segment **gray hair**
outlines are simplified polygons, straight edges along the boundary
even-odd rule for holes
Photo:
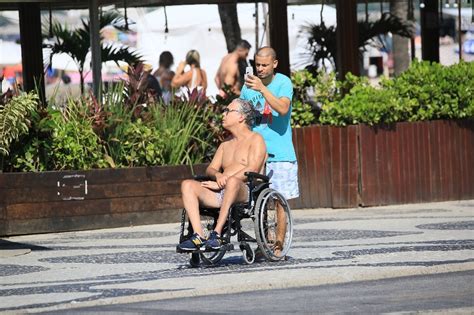
[[[238,111],[243,115],[245,119],[245,123],[246,123],[248,127],[252,128],[254,126],[256,117],[256,113],[251,103],[250,102],[239,98],[234,98],[233,103],[235,101],[239,106]]]

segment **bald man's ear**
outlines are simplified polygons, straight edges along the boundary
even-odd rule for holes
[[[276,69],[278,64],[278,60],[274,60],[273,63],[273,69]]]

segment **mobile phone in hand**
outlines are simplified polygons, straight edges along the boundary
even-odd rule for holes
[[[245,73],[245,77],[247,77],[249,75],[253,75],[253,67],[251,66],[247,66],[246,69]]]

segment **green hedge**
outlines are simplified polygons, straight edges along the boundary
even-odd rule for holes
[[[292,122],[294,127],[312,124],[327,124],[339,126],[362,123],[372,125],[405,121],[415,121],[441,119],[461,119],[474,117],[474,63],[463,62],[450,66],[443,66],[437,63],[421,62],[414,62],[409,69],[396,78],[390,79],[382,79],[378,87],[371,85],[367,78],[354,76],[349,73],[344,81],[337,81],[333,74],[329,75],[320,72],[315,79],[306,71],[294,73],[292,78],[295,85],[295,95]],[[301,90],[308,88],[308,84],[315,89],[315,96],[311,99],[305,98]],[[302,119],[309,112],[315,117],[310,121]],[[348,91],[343,96],[342,91]]]

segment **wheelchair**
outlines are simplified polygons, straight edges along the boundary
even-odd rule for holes
[[[269,261],[275,261],[284,260],[291,246],[293,234],[293,222],[289,205],[286,199],[277,191],[269,187],[270,183],[269,177],[258,173],[246,172],[249,198],[246,202],[233,204],[229,210],[227,221],[221,233],[222,246],[217,250],[201,249],[190,252],[181,250],[177,247],[176,252],[190,254],[189,264],[193,267],[210,266],[215,265],[223,258],[226,252],[234,250],[234,244],[231,237],[235,237],[242,253],[244,262],[251,265],[258,256]],[[219,212],[219,208],[212,208],[200,207],[201,223],[207,238],[216,225]],[[179,243],[190,238],[194,232],[189,220],[185,209],[182,210]],[[216,180],[206,176],[195,176],[194,179],[199,181]],[[253,224],[253,231],[244,232],[244,227],[250,229]],[[252,219],[246,225],[243,219]],[[253,248],[252,243],[258,245]],[[277,204],[281,205],[278,211]]]

